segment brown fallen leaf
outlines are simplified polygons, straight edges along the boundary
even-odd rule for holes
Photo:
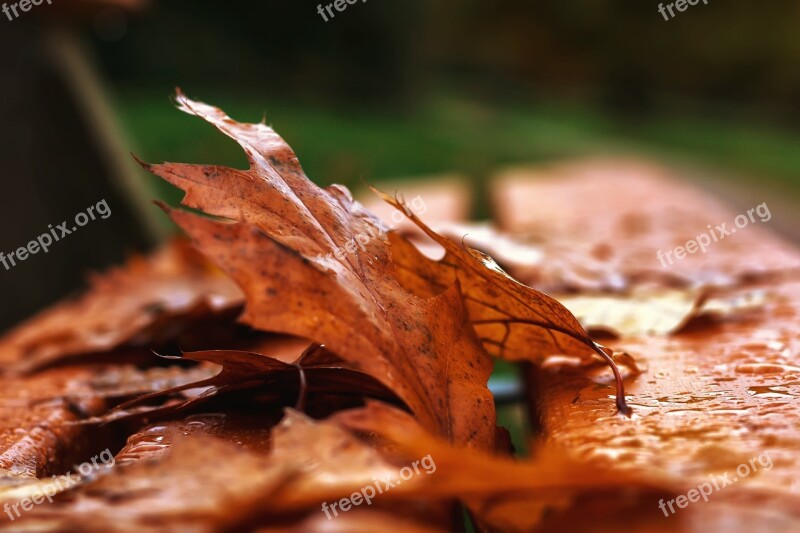
[[[37,508],[19,523],[41,531],[58,531],[69,521],[88,531],[174,530],[191,526],[200,531],[239,530],[258,524],[296,524],[301,519],[317,523],[322,516],[331,525],[340,519],[351,522],[350,513],[369,508],[383,513],[406,509],[405,518],[435,527],[452,519],[446,511],[455,498],[467,502],[481,523],[507,531],[526,531],[538,523],[542,512],[588,491],[615,494],[620,490],[661,490],[658,477],[644,480],[606,469],[587,466],[560,453],[544,451],[534,459],[520,462],[452,444],[427,432],[409,414],[373,401],[366,408],[342,412],[331,420],[317,421],[290,409],[270,435],[272,453],[249,452],[236,434],[219,427],[223,417],[203,415],[172,425],[178,432],[168,433],[156,428],[158,450],[116,466],[103,476],[88,480],[55,503]],[[363,498],[349,510],[337,509],[334,504],[359,492]],[[366,442],[352,433],[351,429],[371,436]],[[191,495],[203,483],[201,497]],[[117,520],[121,512],[128,520]]]
[[[696,315],[704,297],[701,290],[655,288],[650,287],[635,290],[629,294],[596,294],[556,295],[557,299],[572,312],[585,328],[590,331],[601,330],[622,337],[641,335],[666,335],[677,331]]]
[[[256,493],[268,499],[293,473],[290,469],[277,466],[262,455],[244,451],[234,444],[207,436],[176,436],[171,451],[160,460],[148,461],[105,469],[94,476],[83,480],[51,503],[45,502],[24,513],[13,522],[0,520],[0,531],[15,531],[22,527],[28,530],[60,532],[65,531],[107,532],[182,531],[213,532],[237,522],[236,507],[238,502],[247,501]]]
[[[604,262],[601,254],[593,254],[578,243],[571,242],[567,245],[549,241],[529,243],[517,236],[502,232],[486,224],[447,223],[435,226],[437,232],[455,241],[462,241],[479,250],[488,254],[515,277],[533,286],[550,287],[552,296],[570,310],[589,332],[601,331],[624,337],[646,334],[664,335],[676,332],[694,318],[710,315],[724,316],[756,308],[763,303],[763,296],[756,293],[734,301],[724,301],[714,298],[712,290],[697,286],[677,288],[655,283],[654,280],[632,278],[626,283],[620,275],[614,273],[614,265]],[[580,292],[559,292],[565,288],[583,287]],[[685,285],[685,280],[676,276],[672,281],[679,286]],[[565,265],[564,260],[579,256],[573,265]],[[669,278],[667,271],[659,279],[663,281]],[[614,292],[604,289],[619,289]]]
[[[336,396],[347,398],[356,403],[362,398],[374,398],[398,404],[397,396],[369,375],[351,369],[340,359],[320,346],[311,344],[303,351],[295,361],[287,363],[265,354],[227,350],[218,350],[184,353],[181,357],[165,356],[169,359],[197,361],[221,366],[222,370],[217,374],[198,381],[185,381],[171,388],[159,388],[147,394],[140,395],[118,406],[107,414],[82,421],[84,423],[103,423],[151,413],[175,412],[196,407],[200,404],[225,394],[251,391],[262,403],[267,399],[276,402],[287,392],[293,394],[297,399],[296,405],[299,410],[305,408],[309,396],[325,396],[327,408],[345,408],[349,403],[333,402],[332,398]],[[194,389],[202,391],[181,401],[154,406],[149,409],[142,404],[155,399],[163,399],[178,393]]]
[[[66,358],[76,359],[103,352],[107,363],[111,351],[122,346],[146,346],[184,330],[200,318],[233,312],[242,305],[242,293],[233,283],[182,240],[176,240],[150,257],[133,257],[126,265],[92,277],[90,289],[77,299],[65,301],[41,313],[17,327],[0,340],[0,371],[12,375],[29,373]]]
[[[152,463],[165,459],[175,443],[181,448],[186,445],[180,441],[187,436],[211,436],[238,446],[231,451],[247,450],[268,456],[271,452],[270,432],[284,414],[273,413],[246,415],[234,413],[212,413],[189,416],[185,419],[152,424],[130,436],[124,448],[111,461],[104,455],[99,472],[95,470],[84,476],[74,465],[69,469],[70,475],[66,477],[21,478],[0,484],[0,502],[9,503],[12,517],[19,518],[26,526],[25,516],[15,517],[16,510],[12,506],[27,497],[41,498],[42,494],[49,495],[48,501],[68,489],[81,490],[81,485],[90,484],[96,475],[106,472],[106,468],[121,467],[143,461]],[[100,526],[92,521],[87,521],[81,529]],[[140,487],[130,486],[132,493]]]
[[[155,461],[163,459],[170,451],[176,440],[187,435],[203,435],[212,436],[235,444],[245,450],[268,456],[272,450],[271,432],[283,416],[283,411],[270,411],[265,413],[246,414],[234,412],[215,412],[194,414],[180,419],[164,421],[147,425],[128,437],[126,444],[117,454],[115,458],[116,464],[122,466],[144,461]]]
[[[11,379],[0,378],[0,414],[4,420],[0,427],[0,502],[14,501],[48,484],[50,475],[67,471],[73,464],[80,463],[87,456],[105,447],[114,447],[118,437],[114,429],[87,425],[82,422],[107,412],[111,406],[144,393],[194,381],[213,373],[213,369],[202,367],[187,368],[181,367],[138,369],[128,366],[104,366],[74,367],[48,370],[27,377]],[[47,488],[53,494],[58,491]]]
[[[511,278],[488,256],[479,251],[455,242],[434,232],[397,199],[376,191],[386,201],[402,212],[430,237],[446,250],[444,258],[438,261],[427,258],[408,241],[394,234],[390,235],[394,260],[402,285],[422,297],[430,297],[455,284],[461,289],[469,315],[469,319],[486,350],[497,357],[512,361],[530,361],[536,363],[551,355],[561,354],[580,356],[588,360],[597,355],[607,362],[614,373],[617,385],[616,405],[621,413],[630,414],[625,398],[623,381],[610,351],[593,341],[575,317],[558,301]]]
[[[394,463],[402,463],[419,457],[430,456],[435,463],[435,472],[414,477],[415,485],[398,487],[398,492],[410,489],[427,498],[447,498],[456,497],[464,501],[482,524],[489,526],[491,531],[531,531],[539,522],[543,512],[567,504],[580,495],[589,492],[616,494],[620,492],[660,492],[674,489],[677,485],[656,474],[646,477],[593,466],[577,461],[561,451],[544,447],[532,458],[518,461],[452,445],[427,433],[407,414],[384,404],[370,401],[365,408],[341,412],[333,417],[334,421],[373,438],[385,439],[390,445],[383,446],[383,451]]]
[[[65,396],[70,399],[75,399],[81,397],[103,398],[112,405],[150,393],[153,393],[210,378],[216,373],[215,366],[210,364],[191,367],[180,366],[156,367],[141,369],[128,365],[106,365],[99,367],[97,376],[90,380],[88,384],[90,390],[82,395],[74,392]]]
[[[730,298],[718,295],[720,290],[655,288],[651,286],[642,286],[628,293],[615,294],[607,293],[566,294],[554,296],[570,310],[588,331],[603,331],[622,338],[650,335],[661,336],[676,333],[698,318],[713,318],[717,320],[756,311],[767,303],[763,291],[756,290]]]
[[[734,295],[727,294],[723,291],[718,291],[712,295],[702,303],[696,313],[697,316],[709,316],[720,320],[724,320],[733,316],[740,315],[760,310],[765,308],[769,302],[767,291],[760,288],[752,288],[752,290],[747,290]]]
[[[284,419],[270,434],[271,454],[250,450],[238,440],[236,432],[229,432],[204,418],[194,418],[175,428],[168,438],[157,441],[167,450],[145,456],[146,460],[131,460],[85,479],[52,503],[37,506],[5,529],[0,516],[0,530],[12,529],[19,524],[30,530],[45,531],[65,531],[78,525],[81,531],[102,532],[251,530],[255,524],[292,523],[305,516],[325,516],[321,503],[336,501],[375,482],[375,478],[398,477],[400,468],[384,459],[380,453],[334,422],[318,422],[289,409]],[[417,518],[433,521],[435,506],[423,502],[416,508]],[[398,491],[400,500],[419,497]],[[387,492],[387,502],[393,497]]]
[[[208,121],[243,147],[251,165],[247,171],[210,165],[164,164],[143,166],[186,192],[183,204],[227,221],[212,220],[187,212],[167,209],[171,217],[192,237],[196,246],[231,276],[244,291],[247,301],[241,320],[257,329],[300,336],[321,344],[360,371],[370,375],[392,390],[419,418],[425,427],[454,441],[488,449],[494,445],[494,415],[492,397],[485,385],[493,365],[468,326],[458,287],[454,286],[433,299],[424,299],[411,294],[398,284],[380,221],[354,202],[345,187],[318,188],[305,176],[291,148],[265,124],[239,124],[214,107],[192,101],[178,93],[179,109]]]
[[[542,419],[549,441],[598,462],[614,461],[619,467],[668,471],[675,477],[702,479],[708,472],[735,469],[740,463],[767,451],[776,463],[785,458],[783,467],[761,472],[760,479],[771,478],[774,487],[791,487],[790,479],[800,474],[800,466],[789,458],[800,454],[800,442],[793,436],[800,422],[800,382],[796,379],[800,374],[800,336],[796,327],[800,316],[800,282],[769,283],[758,284],[770,303],[759,313],[730,317],[668,337],[642,336],[618,340],[613,346],[632,352],[644,354],[651,378],[632,381],[640,417],[625,426],[600,423],[611,415],[602,403],[610,391],[597,376],[559,372],[564,381],[554,381],[546,370],[537,379],[543,411]],[[727,290],[718,296],[733,300],[753,292],[752,287]],[[733,420],[736,428],[752,428],[745,431],[731,431]],[[670,440],[670,447],[660,446],[659,441]]]

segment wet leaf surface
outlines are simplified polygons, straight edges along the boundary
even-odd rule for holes
[[[359,370],[374,377],[399,396],[430,430],[478,447],[493,447],[494,409],[486,384],[492,365],[469,327],[457,286],[429,300],[407,292],[398,282],[381,222],[353,201],[347,189],[337,186],[320,189],[305,176],[294,153],[279,136],[263,124],[238,124],[218,109],[178,96],[179,109],[208,121],[243,147],[251,166],[245,171],[216,166],[165,163],[145,167],[187,192],[182,204],[226,220],[215,220],[184,211],[168,209],[169,216],[191,236],[196,246],[231,276],[241,287],[247,299],[242,321],[258,329],[300,336],[321,344]]]
[[[66,358],[74,360],[104,353],[107,362],[111,351],[124,346],[151,345],[176,336],[201,318],[229,313],[242,305],[242,296],[235,284],[213,267],[184,241],[175,241],[151,257],[133,257],[126,265],[92,277],[90,289],[76,299],[65,301],[41,313],[17,327],[0,339],[0,362],[4,372],[13,375],[30,373]],[[141,359],[141,352],[134,350],[137,359]],[[118,361],[129,354],[119,353]]]

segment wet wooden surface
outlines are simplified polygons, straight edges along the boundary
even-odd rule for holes
[[[586,460],[644,474],[666,475],[691,491],[708,481],[709,501],[674,501],[671,513],[667,497],[661,510],[660,499],[631,495],[625,500],[587,502],[551,517],[542,530],[565,529],[603,531],[624,527],[630,531],[797,531],[800,526],[800,401],[800,278],[795,270],[800,261],[798,249],[769,233],[768,223],[756,223],[692,256],[662,269],[655,253],[684,243],[707,228],[727,220],[729,229],[737,213],[716,202],[714,198],[676,181],[660,168],[639,164],[609,164],[605,167],[572,165],[535,173],[525,172],[508,173],[495,183],[495,197],[504,228],[533,242],[552,244],[548,251],[557,255],[556,246],[568,248],[561,270],[547,280],[550,285],[570,285],[580,293],[597,293],[601,287],[624,293],[644,283],[661,283],[674,286],[719,285],[717,296],[733,298],[758,294],[765,299],[761,307],[720,317],[693,321],[673,335],[603,340],[604,344],[631,353],[644,371],[639,375],[626,374],[627,400],[634,410],[631,419],[615,414],[613,379],[607,368],[588,374],[564,363],[555,363],[530,372],[532,406],[544,440]],[[582,285],[574,274],[581,266],[581,257],[603,266]],[[601,279],[618,281],[617,285],[594,283]],[[531,209],[525,199],[536,201],[537,209]]]
[[[675,334],[600,339],[606,344],[632,354],[643,373],[626,372],[627,399],[634,413],[629,419],[615,413],[613,380],[609,370],[601,367],[588,373],[557,359],[529,373],[531,410],[544,441],[592,463],[643,475],[667,476],[688,491],[716,481],[708,502],[700,500],[679,508],[676,494],[654,495],[634,492],[584,498],[548,514],[538,531],[800,531],[800,410],[797,403],[800,387],[800,250],[770,233],[769,221],[751,222],[746,228],[667,268],[660,265],[655,252],[682,245],[712,225],[731,224],[738,213],[658,167],[640,162],[610,160],[506,173],[492,187],[500,229],[536,253],[524,254],[528,260],[503,265],[534,287],[590,296],[612,294],[622,298],[644,285],[685,289],[714,285],[717,298],[734,299],[759,295],[760,306],[692,321]],[[61,424],[103,411],[110,402],[144,391],[141,384],[172,385],[198,377],[179,367],[142,370],[118,364],[112,369],[83,364],[0,381],[0,460],[1,488],[69,470],[72,465],[116,441],[117,463],[135,466],[133,479],[144,484],[163,484],[164,492],[139,507],[153,505],[168,516],[209,486],[192,480],[194,471],[217,457],[214,452],[179,467],[185,481],[176,482],[151,465],[182,435],[211,435],[252,453],[242,460],[242,471],[251,471],[271,445],[268,432],[248,416],[192,415],[172,422],[156,422],[130,431],[126,446],[117,434],[91,438],[82,427]],[[99,494],[127,494],[114,477],[99,483]],[[439,212],[433,189],[423,195],[429,211]],[[461,219],[464,211],[455,204],[446,208],[446,219]],[[91,493],[82,506],[86,517],[94,516]],[[357,527],[384,524],[381,516],[374,516]],[[219,514],[222,508],[209,496],[208,508]],[[250,490],[230,482],[233,491]],[[346,531],[356,524],[336,523]],[[223,489],[230,480],[219,474]],[[216,477],[216,466],[205,473]],[[666,506],[673,499],[674,514]]]

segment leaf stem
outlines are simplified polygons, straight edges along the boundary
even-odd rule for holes
[[[630,417],[632,413],[632,409],[627,405],[625,397],[624,383],[618,367],[612,357],[604,350],[602,346],[591,340],[591,346],[610,366],[614,375],[616,384],[616,405],[619,412],[625,416]]]

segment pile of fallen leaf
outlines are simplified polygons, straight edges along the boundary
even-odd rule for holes
[[[154,254],[93,278],[87,293],[49,309],[11,332],[0,344],[6,427],[0,465],[0,500],[13,503],[37,493],[49,479],[107,447],[116,452],[115,466],[81,477],[77,485],[11,520],[3,513],[0,526],[41,531],[246,530],[271,531],[459,531],[468,521],[481,531],[525,531],[536,525],[543,513],[590,494],[667,490],[667,483],[582,464],[544,446],[530,459],[514,460],[506,431],[497,426],[494,400],[487,386],[495,358],[539,364],[552,355],[571,356],[586,369],[609,364],[615,375],[617,416],[629,415],[615,358],[636,370],[629,355],[621,358],[593,341],[573,314],[557,301],[509,277],[491,258],[463,243],[462,235],[440,236],[395,198],[382,197],[419,228],[414,237],[391,231],[338,184],[322,189],[307,178],[291,148],[266,124],[238,124],[219,109],[177,95],[179,109],[205,120],[243,147],[251,168],[168,163],[142,166],[184,191],[184,210],[161,206],[192,242],[175,241]],[[663,294],[669,331],[699,308],[699,295],[676,302]],[[443,258],[435,261],[419,249],[420,234],[445,250]],[[639,308],[618,306],[619,318],[600,322],[626,325]],[[408,467],[427,456],[435,468],[408,476]],[[368,503],[354,496],[368,486],[385,488]],[[592,307],[573,300],[572,305],[592,315]]]

